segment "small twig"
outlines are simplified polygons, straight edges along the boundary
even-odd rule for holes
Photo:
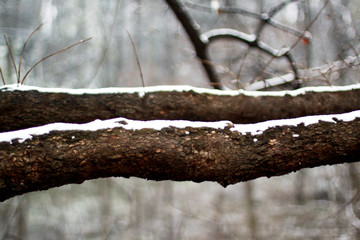
[[[271,18],[277,13],[280,11],[289,4],[293,2],[299,1],[297,0],[287,0],[283,2],[282,2],[276,6],[271,8],[268,12],[267,14],[269,18]]]
[[[221,13],[232,14],[241,14],[245,16],[257,19],[264,21],[264,17],[265,19],[267,24],[271,25],[276,28],[283,31],[291,34],[297,36],[303,36],[303,32],[290,27],[283,24],[272,18],[269,18],[267,14],[263,15],[259,13],[252,12],[241,8],[230,6],[232,7],[221,7],[218,9],[218,13],[223,14]],[[207,12],[212,13],[214,12],[211,7],[197,4],[187,1],[184,4],[194,9]],[[279,10],[279,6],[275,6],[272,10],[272,11],[277,10],[277,11],[282,10],[280,9],[284,7],[283,4]],[[285,6],[288,4],[287,2]]]
[[[10,45],[7,39],[6,34],[4,34],[4,38],[8,49],[9,51],[10,56],[14,67],[16,76],[17,76],[17,69],[13,54],[12,53]]]
[[[240,67],[238,74],[239,78],[242,71],[244,65],[247,57],[249,53],[250,48],[248,45],[248,49],[247,47],[246,52],[244,56],[243,57]],[[238,82],[238,88],[242,83],[239,84]]]
[[[257,26],[256,34],[255,34],[257,39],[259,39],[262,32],[265,26],[270,23],[273,18],[273,16],[283,9],[285,7],[290,3],[298,0],[286,0],[276,6],[273,7],[263,14],[261,14],[261,23],[260,21],[258,28]]]
[[[201,59],[201,62],[221,68],[226,72],[232,76],[237,82],[240,87],[240,88],[244,89],[245,87],[243,83],[242,83],[237,75],[227,67],[220,64],[215,63],[208,60]]]
[[[0,72],[3,84],[6,85],[5,79],[3,73],[1,66],[0,68]]]
[[[135,45],[131,36],[129,32],[126,30],[127,33],[132,45],[132,47],[134,51],[137,63],[137,65],[139,69],[141,79],[143,88],[144,88],[144,94],[145,92],[145,84],[142,70],[140,62],[136,49]]]
[[[325,4],[323,6],[314,18],[310,23],[305,29],[303,33],[303,35],[302,33],[300,37],[299,35],[297,41],[295,41],[295,43],[291,46],[289,51],[291,51],[305,36],[306,38],[306,34],[308,34],[308,31],[318,18],[324,10],[325,8],[329,2],[329,0],[326,0]]]
[[[233,13],[242,14],[246,16],[260,19],[261,15],[262,14],[252,12],[241,8],[229,7],[220,7],[218,10],[219,13],[228,13],[235,14]],[[210,7],[194,3],[190,2],[191,1],[186,1],[184,4],[191,8],[199,10],[206,11],[210,13],[213,13],[213,9]]]
[[[293,70],[295,75],[295,79],[298,79],[297,69],[293,62],[291,61],[291,57],[289,54],[289,53],[298,43],[301,40],[305,37],[307,37],[306,34],[309,34],[308,31],[314,23],[316,21],[327,5],[329,1],[330,0],[326,0],[325,4],[324,5],[320,11],[319,11],[315,17],[306,28],[300,36],[299,34],[297,40],[283,55],[287,57]],[[285,4],[287,4],[294,1],[290,0],[289,0],[282,3],[276,7],[276,11],[277,11],[285,6]],[[265,68],[268,66],[273,59],[271,59],[267,64]],[[275,14],[277,12],[272,12],[272,10],[269,11],[273,13],[272,14],[271,16]],[[298,82],[296,86],[298,87],[299,83]]]
[[[56,51],[48,55],[40,60],[29,69],[26,73],[21,82],[21,84],[23,84],[26,78],[31,71],[39,64],[45,60],[57,54],[67,50],[79,44],[83,43],[92,39],[91,37],[84,40],[82,40],[66,47],[62,49]]]
[[[26,46],[28,42],[31,38],[33,35],[34,34],[42,27],[43,23],[39,25],[28,37],[25,41],[19,58],[18,71],[17,77],[17,81],[18,85],[20,83],[21,73],[21,69],[22,59],[25,49]]]
[[[273,56],[268,60],[270,61],[267,61],[265,65],[257,75],[257,76],[254,77],[250,82],[250,84],[254,83],[257,79],[258,77],[262,77],[260,76],[265,73],[265,71],[269,66],[276,58],[277,57]]]

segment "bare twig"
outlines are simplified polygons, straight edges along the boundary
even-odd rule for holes
[[[226,38],[234,38],[243,42],[252,48],[256,48],[272,56],[269,62],[267,62],[265,68],[260,72],[263,73],[273,60],[282,57],[286,58],[290,65],[294,75],[294,80],[296,80],[293,85],[294,89],[300,87],[300,83],[297,66],[290,52],[297,44],[301,40],[308,41],[312,37],[308,31],[323,11],[330,0],[325,0],[324,6],[322,8],[304,31],[300,31],[287,26],[273,19],[274,16],[289,4],[300,0],[283,0],[281,3],[271,8],[263,14],[255,13],[241,8],[233,7],[219,7],[217,10],[218,13],[222,13],[239,14],[261,20],[257,28],[255,35],[253,36],[231,29],[217,29],[211,30],[201,35],[201,39],[204,40],[206,47],[212,40]],[[297,37],[297,41],[289,47],[278,50],[272,48],[259,40],[262,31],[266,25],[270,25],[280,30],[291,34]],[[209,6],[192,3],[188,1],[184,1],[186,5],[195,9],[210,12],[214,12],[213,9]]]
[[[129,32],[126,30],[127,33],[132,45],[132,47],[134,51],[137,63],[137,65],[139,69],[141,79],[143,88],[145,89],[145,84],[142,70],[140,62],[136,49],[135,45],[131,36]]]
[[[28,42],[31,38],[33,35],[34,34],[42,27],[43,23],[41,24],[32,32],[31,33],[25,41],[20,55],[19,58],[18,70],[17,79],[17,83],[20,84],[21,74],[21,69],[22,59],[25,49],[26,46]]]
[[[300,79],[304,81],[308,81],[309,79],[313,79],[321,77],[330,72],[337,72],[347,68],[351,65],[352,67],[359,66],[360,62],[359,60],[360,56],[356,55],[357,56],[350,56],[345,58],[344,60],[332,62],[332,63],[313,68],[309,69],[300,69],[298,74]],[[269,86],[278,86],[287,83],[289,83],[295,80],[294,74],[289,73],[284,75],[265,80],[265,84],[262,82],[255,82],[247,87],[246,90],[255,91],[261,90]],[[321,81],[324,81],[324,79],[317,79]]]
[[[308,31],[318,18],[324,10],[327,5],[328,5],[329,1],[330,0],[326,0],[323,6],[314,18],[305,29],[303,33],[299,36],[298,37],[297,41],[291,46],[289,51],[293,49],[304,37],[308,37],[305,35],[310,33]]]
[[[266,63],[265,65],[257,75],[257,76],[254,77],[250,82],[250,84],[253,84],[258,78],[259,77],[263,76],[262,75],[269,66],[276,58],[275,56],[272,56]],[[262,81],[264,81],[263,79]]]
[[[31,71],[39,64],[45,60],[57,54],[67,50],[79,44],[83,43],[92,39],[91,37],[86,39],[85,39],[68,46],[62,49],[56,51],[48,55],[40,60],[31,67],[26,73],[23,78],[21,82],[21,84],[23,84],[26,78]]]
[[[262,31],[267,24],[271,24],[271,20],[273,19],[274,15],[278,13],[280,11],[290,3],[292,2],[299,1],[297,0],[287,0],[282,2],[276,6],[273,7],[265,13],[263,14],[261,14],[261,21],[258,26],[256,32],[256,38],[259,39]],[[292,33],[295,31],[291,31]],[[285,30],[284,28],[283,30]]]
[[[277,5],[278,6],[273,7],[269,10],[267,14],[269,18],[271,18],[277,13],[280,11],[289,4],[293,2],[299,1],[297,0],[287,0],[285,1],[284,1]]]
[[[316,21],[327,5],[329,1],[330,0],[326,0],[325,4],[323,6],[320,10],[315,17],[306,28],[300,35],[296,33],[297,37],[298,37],[296,41],[296,42],[282,55],[287,57],[289,61],[293,71],[294,71],[295,76],[294,80],[297,80],[299,77],[297,72],[297,68],[294,63],[292,59],[291,55],[289,55],[290,51],[299,43],[299,41],[306,37],[308,37],[309,32],[308,31],[314,23]],[[264,69],[261,72],[262,74],[265,70],[265,68],[267,68],[274,59],[279,57],[273,56],[266,65]],[[289,0],[285,2],[284,2],[277,6],[282,6],[280,9],[284,7],[285,5],[283,4],[287,4],[294,1]],[[300,83],[301,82],[297,81],[294,86],[296,88],[300,87]],[[273,11],[272,15],[276,14]],[[253,83],[255,79],[255,77],[252,82]],[[268,11],[271,12],[272,12],[272,10]]]
[[[6,36],[6,34],[4,34],[4,39],[6,43],[7,47],[9,51],[10,56],[14,67],[16,76],[17,76],[17,69],[13,54],[12,53],[10,45]]]
[[[232,7],[221,7],[218,9],[218,13],[235,14],[239,14],[256,19],[263,20],[266,15],[262,17],[262,14],[253,12],[241,8],[230,6]],[[303,36],[303,32],[285,25],[272,18],[266,18],[267,24],[268,24],[278,29],[296,36]],[[211,7],[203,5],[197,4],[187,1],[184,3],[191,8],[212,13],[214,12]],[[276,7],[273,8],[277,9]]]
[[[219,13],[228,13],[235,14],[233,13],[242,14],[246,16],[260,19],[261,18],[261,14],[252,12],[241,8],[229,7],[220,7],[218,10]],[[190,2],[191,1],[187,1],[186,0],[185,5],[194,9],[210,12],[210,13],[214,12],[212,8],[208,6],[198,4]]]
[[[238,72],[238,75],[240,79],[240,75],[244,65],[247,57],[249,53],[250,47],[248,46],[247,50],[246,48],[246,53],[245,53],[241,62],[240,68]],[[242,86],[243,84],[240,82],[238,82],[238,86],[237,86],[239,89],[241,83]]]
[[[5,79],[3,73],[1,66],[0,68],[0,72],[3,84],[6,85]]]
[[[237,75],[227,67],[223,65],[212,62],[208,60],[203,60],[202,58],[201,62],[221,68],[230,75],[234,78],[240,87],[240,88],[244,89],[245,87],[246,86],[242,83]]]

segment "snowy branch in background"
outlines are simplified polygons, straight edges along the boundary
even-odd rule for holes
[[[336,61],[332,63],[309,69],[302,69],[298,71],[299,77],[304,83],[310,80],[313,80],[319,77],[324,77],[331,78],[331,74],[335,74],[339,71],[346,69],[353,68],[357,67],[360,63],[359,58],[360,56],[350,56],[340,61]],[[278,86],[295,80],[294,74],[290,73],[285,75],[268,79],[261,81],[256,82],[246,87],[246,90],[253,91],[259,90],[263,90],[267,88]]]
[[[292,47],[285,48],[278,50],[272,48],[265,43],[260,41],[260,36],[263,30],[266,25],[271,25],[276,28],[294,35],[300,39],[304,39],[307,43],[311,38],[311,34],[306,31],[299,31],[280,23],[273,19],[274,16],[291,2],[295,2],[298,0],[287,0],[261,14],[248,11],[241,8],[231,7],[221,7],[217,1],[212,1],[210,7],[192,3],[187,1],[187,6],[197,9],[213,12],[215,7],[218,13],[235,13],[244,15],[261,20],[254,35],[249,35],[233,29],[215,29],[201,35],[201,39],[204,39],[206,43],[214,39],[231,38],[241,41],[249,46],[249,48],[256,48],[265,53],[275,58],[285,57],[289,63],[295,79],[299,79],[297,65],[289,52],[295,47],[295,43]],[[294,83],[294,88],[298,88],[300,83]]]

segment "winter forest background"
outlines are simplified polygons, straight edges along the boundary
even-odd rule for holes
[[[139,179],[112,178],[88,181],[80,185],[69,185],[47,191],[36,192],[17,197],[0,204],[0,239],[355,239],[360,238],[359,184],[358,164],[344,165],[307,169],[281,177],[263,178],[230,186],[225,189],[216,183],[156,182]],[[164,1],[156,0],[63,1],[27,0],[20,1],[0,0],[0,34],[6,34],[15,57],[20,55],[21,49],[27,37],[40,23],[45,23],[28,43],[24,55],[23,73],[44,56],[80,40],[92,37],[89,41],[57,55],[40,64],[26,79],[25,84],[44,87],[89,88],[114,87],[142,87],[135,55],[126,31],[132,35],[140,61],[146,86],[179,84],[211,88],[193,49],[182,27]],[[312,39],[310,44],[299,43],[291,52],[299,69],[310,68],[330,63],[348,56],[358,56],[359,38],[360,2],[347,0],[332,0],[319,15],[325,1],[315,0],[304,0],[291,2],[275,16],[276,20],[294,29],[304,30],[318,14],[317,19],[310,28]],[[245,86],[255,81],[285,74],[291,70],[286,61],[277,59],[263,71],[270,57],[254,49],[247,52],[247,45],[228,40],[213,43],[208,51],[222,81],[227,88],[235,89],[239,87],[227,69],[236,74]],[[250,34],[256,30],[259,20],[238,14],[221,14],[205,11],[188,4],[188,10],[201,27],[202,32],[215,28],[228,27]],[[345,70],[325,75],[303,85],[346,85],[360,82],[356,65]],[[260,39],[275,48],[290,46],[298,39],[291,34],[266,26]],[[264,12],[282,1],[221,0],[221,6],[239,7],[257,13]],[[16,77],[4,39],[0,37],[0,64],[8,84],[16,82]],[[191,3],[209,6],[210,0],[195,0]]]

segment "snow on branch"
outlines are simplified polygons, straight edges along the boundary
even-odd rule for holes
[[[279,97],[283,97],[287,95],[294,97],[312,92],[318,93],[325,92],[340,92],[360,89],[360,84],[356,84],[343,86],[324,86],[304,87],[299,89],[293,90],[269,91],[237,90],[221,90],[195,87],[187,85],[165,85],[142,87],[115,87],[91,89],[87,88],[80,88],[76,89],[72,88],[46,88],[27,85],[10,84],[0,87],[0,93],[19,91],[25,92],[34,91],[41,93],[63,93],[71,95],[81,95],[88,94],[92,95],[107,94],[138,94],[139,98],[143,98],[147,94],[159,92],[193,92],[199,94],[207,94],[221,96],[238,96],[243,95],[253,97],[268,96]],[[330,68],[328,64],[326,66],[315,68],[308,70],[303,70],[303,76],[313,77],[319,75],[320,69]],[[341,61],[333,63],[333,71],[341,69],[334,66],[344,66],[344,63]],[[273,78],[264,81],[271,82]]]
[[[343,60],[334,62],[317,67],[309,69],[302,69],[298,70],[299,79],[301,79],[304,83],[310,79],[316,79],[317,77],[328,76],[342,70],[346,69],[353,68],[359,65],[359,56],[348,56]],[[256,82],[245,88],[249,91],[253,91],[262,90],[271,87],[278,86],[286,83],[295,80],[295,75],[291,73],[285,75],[272,78],[263,80],[263,81]]]
[[[300,125],[307,126],[312,124],[316,124],[320,122],[328,122],[335,123],[339,121],[347,122],[352,121],[356,118],[360,118],[360,110],[348,113],[313,116],[309,116],[291,119],[273,120],[251,124],[234,124],[230,121],[207,122],[179,120],[161,120],[139,121],[123,118],[119,118],[104,120],[97,120],[84,124],[62,123],[54,123],[22,130],[0,133],[0,142],[8,142],[12,143],[14,141],[22,143],[26,140],[30,139],[34,136],[40,136],[55,131],[95,131],[104,129],[119,128],[123,128],[127,130],[137,130],[150,129],[159,131],[166,128],[180,128],[178,129],[194,128],[227,129],[244,135],[249,134],[254,135],[258,135],[270,128],[285,126],[295,126]]]
[[[209,6],[192,3],[188,1],[184,3],[191,8],[214,13],[214,9],[219,14],[240,14],[254,18],[259,19],[259,23],[256,28],[255,34],[249,35],[234,29],[214,29],[202,34],[199,38],[203,41],[203,44],[207,47],[212,40],[229,38],[237,40],[247,44],[249,48],[256,48],[272,57],[267,63],[265,68],[275,59],[285,57],[289,64],[292,72],[293,79],[289,81],[290,74],[287,75],[286,82],[290,82],[294,89],[299,88],[301,85],[299,78],[298,68],[295,61],[290,52],[298,43],[301,40],[307,43],[311,40],[311,34],[307,31],[317,19],[327,5],[328,1],[324,2],[323,7],[313,19],[304,31],[299,31],[280,23],[274,19],[274,16],[290,3],[298,1],[296,0],[287,0],[282,2],[263,13],[254,13],[250,11],[232,6],[228,7],[223,7],[218,4],[213,6],[210,4]],[[260,41],[260,37],[266,25],[270,25],[282,31],[287,32],[297,37],[297,41],[288,47],[280,49],[274,49],[264,42]],[[199,58],[204,62],[211,62],[210,59]],[[182,4],[175,0],[174,0],[174,4]],[[185,22],[180,22],[184,25],[189,25]],[[237,83],[241,81],[236,78]],[[279,83],[279,78],[275,80]],[[185,8],[182,9],[186,12]],[[194,44],[196,49],[196,44]]]

